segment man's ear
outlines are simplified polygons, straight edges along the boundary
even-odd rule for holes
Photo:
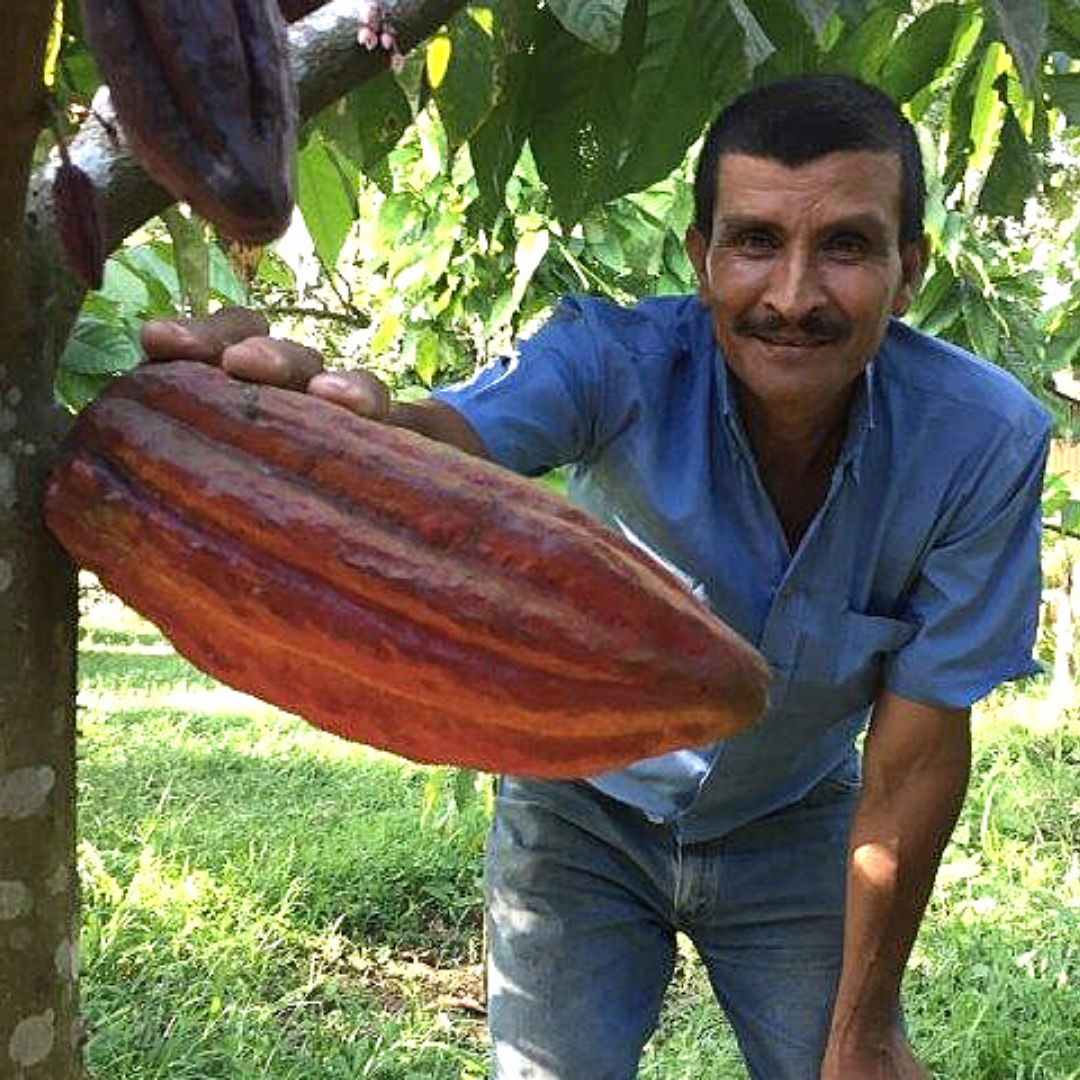
[[[901,285],[892,307],[892,315],[902,316],[909,310],[920,288],[929,260],[929,240],[924,234],[917,240],[911,241],[901,246],[901,260],[902,274]]]
[[[705,300],[708,288],[708,276],[706,265],[708,246],[708,241],[700,232],[695,225],[691,224],[686,231],[684,242],[685,249],[694,269],[698,284],[698,297]]]

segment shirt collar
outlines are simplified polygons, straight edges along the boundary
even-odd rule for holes
[[[875,361],[871,361],[858,380],[848,419],[847,430],[837,465],[849,470],[857,482],[860,476],[860,464],[868,433],[874,428]],[[752,457],[738,412],[731,373],[718,342],[715,346],[715,357],[721,376],[718,387],[719,406],[725,423],[743,452]]]

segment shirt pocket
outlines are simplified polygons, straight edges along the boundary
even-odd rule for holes
[[[850,714],[871,705],[880,689],[882,667],[886,657],[904,647],[914,636],[917,628],[912,624],[895,618],[858,612],[849,609],[823,619],[814,630],[808,629],[793,672],[788,694],[794,705],[822,710],[833,717]]]

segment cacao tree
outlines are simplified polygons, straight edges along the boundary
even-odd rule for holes
[[[51,191],[55,162],[45,163],[31,176],[38,142],[50,119],[43,78],[50,31],[57,8],[50,0],[4,0],[0,7],[0,144],[6,159],[0,178],[0,1046],[0,1075],[30,1080],[70,1080],[81,1075],[82,1038],[78,1021],[77,974],[77,884],[75,868],[75,582],[73,569],[42,527],[40,491],[65,420],[52,392],[56,367],[86,290],[68,267],[60,250]],[[107,251],[168,205],[168,196],[116,145],[103,100],[70,143],[69,153],[96,185]],[[314,14],[312,25],[297,26],[292,39],[303,110],[313,114],[383,67],[385,60],[356,48],[355,5],[337,2]],[[400,38],[406,45],[425,38],[460,6],[451,0],[402,3],[395,9]]]
[[[658,282],[678,287],[676,215],[686,212],[676,181],[662,197],[638,194],[677,175],[688,149],[717,109],[751,83],[800,70],[848,71],[885,87],[923,127],[934,182],[929,223],[938,258],[915,317],[1013,366],[1036,388],[1080,352],[1073,280],[1080,232],[1074,192],[1057,182],[1080,120],[1080,2],[1076,0],[490,0],[399,0],[388,8],[406,64],[391,74],[386,55],[356,46],[357,2],[289,2],[294,67],[307,126],[300,158],[300,206],[342,313],[361,328],[373,312],[342,287],[379,273],[390,291],[414,286],[427,298],[420,311],[381,312],[370,327],[379,344],[403,354],[424,382],[455,371],[446,311],[481,322],[468,339],[514,329],[543,306],[534,289],[596,288],[633,294]],[[67,401],[85,401],[111,373],[137,361],[130,333],[138,318],[186,303],[193,311],[244,292],[199,223],[169,210],[170,199],[124,151],[84,42],[77,3],[49,0],[0,0],[0,541],[0,1076],[70,1080],[80,1072],[77,984],[77,883],[75,869],[74,572],[41,526],[40,490],[68,416],[53,396],[55,376]],[[105,252],[116,252],[102,291],[89,296],[60,253],[52,186],[57,164],[54,127],[96,188]],[[1010,255],[1010,234],[1040,198],[1057,215],[1049,267],[1062,281],[1062,295],[1046,307],[1031,280],[1046,268]],[[415,165],[425,154],[447,184],[431,200],[415,195]],[[259,278],[265,290],[289,285],[280,263],[265,256]],[[357,258],[356,225],[373,214],[382,233]],[[161,213],[165,225],[135,241],[131,236]],[[652,251],[642,224],[656,226],[661,249]]]

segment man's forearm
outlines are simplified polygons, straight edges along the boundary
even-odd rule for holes
[[[481,458],[489,458],[485,447],[470,424],[454,409],[432,398],[413,402],[395,402],[391,404],[387,419],[389,423],[409,429],[428,438],[450,445]]]
[[[964,711],[935,709],[885,694],[877,709],[865,750],[863,791],[851,831],[842,978],[834,1011],[831,1041],[863,1040],[889,1031],[896,1020],[902,975],[932,889],[941,854],[951,834],[965,795],[970,765],[969,721]]]

